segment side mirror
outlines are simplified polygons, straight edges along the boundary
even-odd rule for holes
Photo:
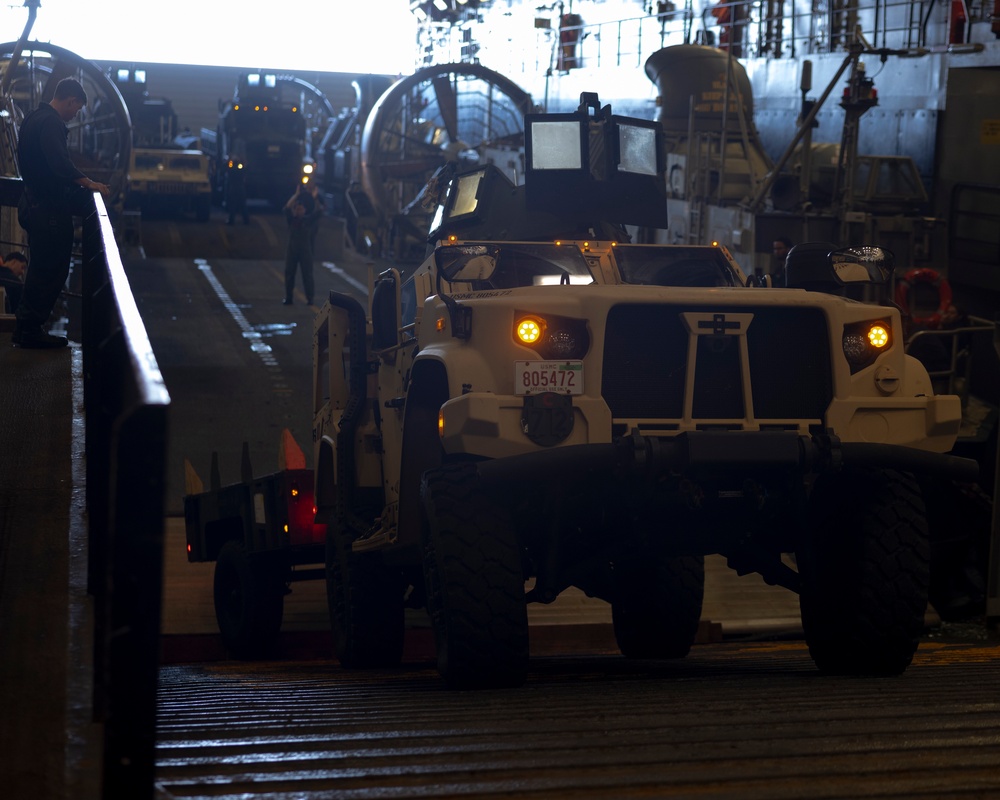
[[[386,350],[399,345],[399,329],[400,325],[399,298],[397,289],[398,283],[398,274],[394,269],[381,275],[375,285],[373,291],[371,305],[372,327],[372,349],[376,351]]]
[[[477,255],[470,259],[452,274],[449,280],[467,282],[465,281],[487,280],[492,276],[496,268],[496,262],[494,258],[488,255]]]
[[[790,288],[800,288],[842,295],[850,287],[862,287],[866,285],[886,286],[893,275],[894,259],[892,252],[881,247],[865,246],[838,248],[830,243],[817,242],[795,245],[789,252],[785,263],[786,285]]]
[[[830,253],[830,260],[836,280],[845,285],[849,284],[866,283],[881,285],[888,283],[893,274],[894,258],[892,252],[881,247],[869,246],[860,246],[836,250]]]
[[[439,277],[449,282],[458,281],[464,282],[489,280],[495,271],[499,247],[484,245],[455,245],[438,247],[435,253],[435,263]]]

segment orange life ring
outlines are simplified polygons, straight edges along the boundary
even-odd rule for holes
[[[932,329],[940,328],[943,317],[952,305],[952,292],[949,282],[937,271],[930,268],[915,268],[906,272],[896,287],[895,297],[896,301],[911,325]],[[928,312],[926,305],[919,309],[911,309],[911,296],[921,285],[928,286],[936,291],[938,302],[936,310]]]

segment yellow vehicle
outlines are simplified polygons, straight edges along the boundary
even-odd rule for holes
[[[209,175],[209,157],[200,150],[134,147],[131,152],[125,201],[126,207],[139,209],[144,213],[162,215],[193,213],[198,221],[208,221],[211,209],[211,185]]]

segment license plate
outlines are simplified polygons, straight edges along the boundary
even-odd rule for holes
[[[583,361],[516,361],[515,366],[515,391],[517,395],[531,395],[552,392],[559,394],[578,395],[583,393],[584,385]]]

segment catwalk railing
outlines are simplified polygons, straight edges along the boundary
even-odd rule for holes
[[[739,58],[800,58],[824,53],[843,52],[857,41],[870,48],[912,52],[960,48],[980,39],[994,23],[993,6],[984,0],[963,4],[963,15],[956,16],[956,6],[929,0],[848,0],[836,3],[805,0],[722,0],[697,4],[691,0],[651,4],[647,15],[596,22],[588,19],[586,11],[554,18],[536,17],[534,35],[527,35],[513,17],[483,15],[484,24],[455,25],[448,19],[424,22],[418,29],[418,68],[447,62],[478,61],[504,74],[562,72],[579,68],[598,69],[605,67],[642,68],[649,55],[662,48],[682,44],[699,44],[721,48]]]
[[[94,194],[95,209],[83,223],[83,322],[82,341],[86,452],[86,494],[89,557],[88,588],[94,599],[94,718],[103,728],[102,798],[153,798],[155,743],[156,689],[158,679],[168,405],[170,401],[124,271],[108,214],[100,194]]]

